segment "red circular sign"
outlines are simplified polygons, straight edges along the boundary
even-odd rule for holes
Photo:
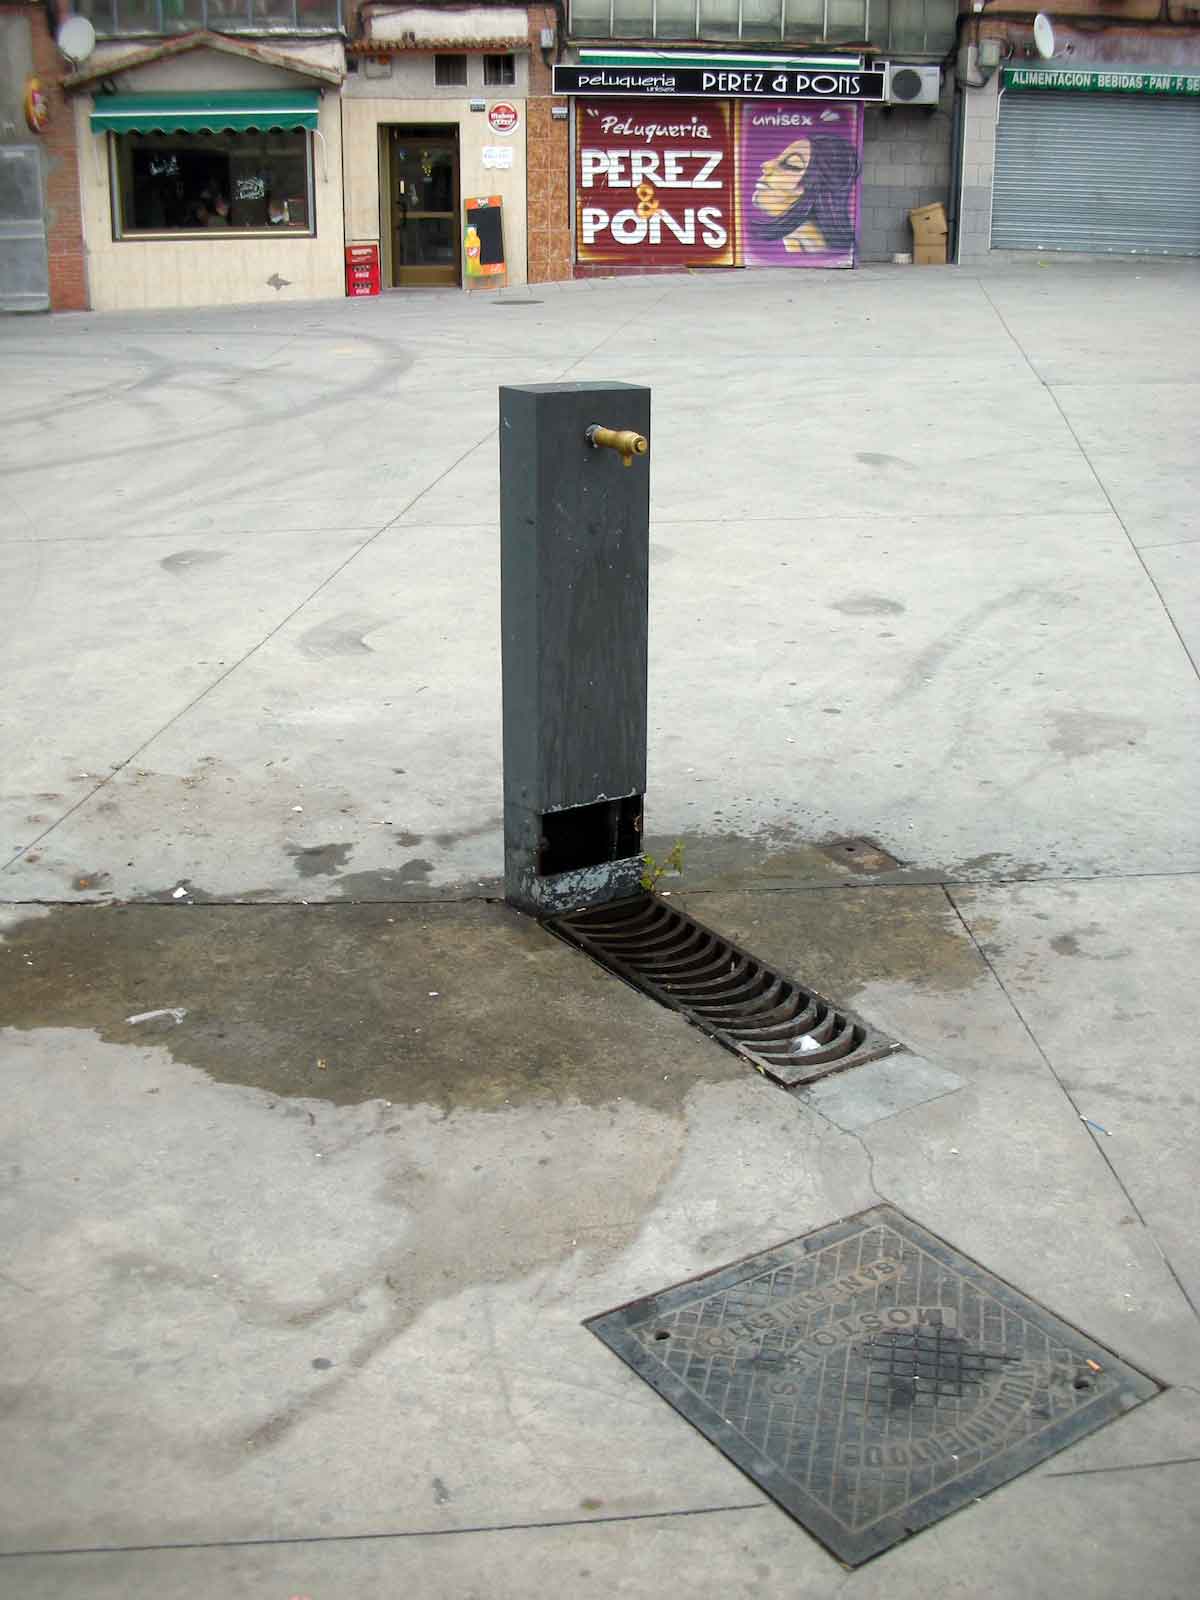
[[[519,115],[516,106],[507,102],[499,102],[490,106],[488,113],[488,122],[494,133],[505,135],[514,131],[519,121]]]

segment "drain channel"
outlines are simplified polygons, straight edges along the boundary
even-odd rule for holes
[[[809,1083],[828,1074],[890,1053],[900,1046],[849,1013],[776,971],[679,909],[648,893],[598,907],[546,919],[545,927],[636,988],[686,1016],[696,1027],[744,1058],[777,1083],[789,1087]]]

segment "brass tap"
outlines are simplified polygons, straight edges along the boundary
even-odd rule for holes
[[[606,447],[616,450],[620,455],[624,466],[628,467],[632,465],[634,455],[644,455],[648,453],[648,442],[645,437],[631,430],[614,430],[597,425],[593,425],[586,430],[587,441],[593,448]]]

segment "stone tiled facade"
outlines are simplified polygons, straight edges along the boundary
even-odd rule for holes
[[[551,97],[551,67],[543,57],[539,41],[542,28],[556,28],[556,9],[552,6],[531,6],[528,11],[530,48],[529,93],[527,104],[527,207],[528,279],[529,283],[559,281],[571,278],[573,226],[570,205],[570,173],[569,120],[553,118],[552,107],[569,108],[569,101]]]

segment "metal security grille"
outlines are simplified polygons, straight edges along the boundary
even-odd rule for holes
[[[0,311],[32,311],[49,309],[49,267],[44,217],[40,152],[35,146],[0,146]]]
[[[1113,94],[1006,92],[1001,99],[996,146],[991,241],[993,248],[1128,254],[1200,255],[1200,102]]]

